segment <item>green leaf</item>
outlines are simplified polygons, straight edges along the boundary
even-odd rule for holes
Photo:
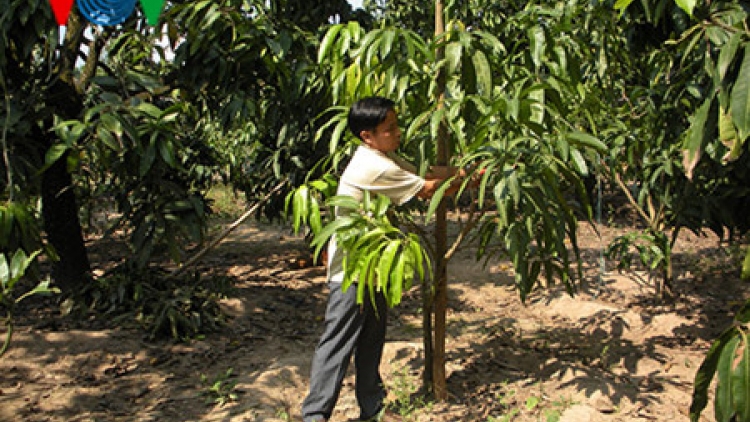
[[[716,389],[716,394],[714,406],[715,414],[717,422],[730,422],[733,415],[732,380],[731,376],[733,363],[739,343],[739,337],[733,335],[723,348],[718,361],[717,370],[718,381]]]
[[[607,151],[607,146],[601,141],[596,137],[582,132],[569,132],[565,134],[565,139],[570,143],[574,145],[586,147],[591,148],[598,152],[603,153]]]
[[[145,114],[151,117],[156,120],[160,118],[162,114],[162,110],[150,103],[140,102],[134,109]]]
[[[430,200],[429,206],[425,216],[425,221],[429,221],[437,210],[437,208],[442,200],[446,190],[450,187],[451,183],[455,178],[450,178],[445,180],[437,190]]]
[[[145,151],[141,157],[139,171],[139,175],[142,177],[146,175],[151,169],[154,163],[156,156],[157,152],[153,140],[147,146]]]
[[[396,30],[392,29],[384,30],[383,33],[380,49],[381,54],[384,58],[384,59],[388,57],[391,53],[393,46],[394,41],[396,34]]]
[[[45,165],[50,166],[53,164],[63,156],[67,151],[71,149],[68,145],[60,143],[56,143],[50,147],[45,156]]]
[[[746,324],[750,323],[750,300],[749,298],[735,316],[735,321],[740,324]]]
[[[588,167],[586,161],[580,151],[574,148],[571,152],[571,157],[573,161],[574,166],[577,172],[582,175],[588,175]]]
[[[340,145],[344,132],[347,128],[347,123],[346,119],[340,119],[336,125],[329,142],[329,152],[331,155],[335,155],[339,145]]]
[[[420,280],[425,280],[425,266],[428,267],[429,272],[431,268],[430,262],[419,241],[418,235],[413,234],[409,234],[407,246],[403,249],[412,255],[416,271]]]
[[[308,186],[303,185],[295,191],[294,202],[294,227],[295,233],[298,233],[301,225],[307,220],[309,212],[308,211],[308,199],[310,195]]]
[[[730,100],[731,104],[731,112],[734,123],[739,133],[739,139],[742,144],[750,134],[750,43],[746,43],[744,58],[738,75],[734,87],[732,88]]]
[[[3,290],[7,289],[10,279],[10,268],[5,254],[0,254],[0,283],[2,283]]]
[[[19,279],[25,272],[27,268],[39,252],[35,252],[31,257],[28,257],[23,249],[18,249],[13,255],[11,259],[10,266],[10,279]]]
[[[492,75],[489,62],[484,52],[478,50],[473,53],[472,58],[477,81],[477,90],[479,95],[488,96],[492,94]]]
[[[544,31],[542,27],[537,25],[532,27],[528,30],[528,34],[530,45],[531,58],[537,70],[541,67],[542,63],[542,59],[546,45],[546,41]]]
[[[461,59],[463,48],[462,44],[458,42],[453,42],[447,44],[445,48],[445,57],[447,66],[447,70],[449,74],[455,74],[458,70]]]
[[[27,298],[34,295],[47,295],[55,293],[60,293],[59,289],[55,287],[50,287],[50,280],[44,280],[38,284],[35,288],[27,292],[22,295],[16,300],[16,304]]]
[[[101,115],[101,119],[100,123],[102,127],[113,134],[117,136],[121,136],[123,132],[123,128],[121,122],[117,116],[107,113]]]
[[[368,230],[362,235],[353,243],[349,249],[358,250],[368,250],[381,244],[383,239],[387,239],[386,232],[384,228],[380,227],[375,227],[374,229]]]
[[[113,151],[118,151],[121,149],[118,143],[115,138],[111,132],[101,127],[97,127],[96,132],[97,138],[108,148]]]
[[[734,366],[731,377],[732,379],[732,394],[734,401],[733,409],[739,421],[750,421],[750,345],[746,334],[742,329],[738,330],[740,337],[740,347],[736,356],[732,363]]]
[[[692,17],[693,16],[693,12],[696,6],[697,2],[697,0],[675,0],[675,3],[683,10],[689,15]]]
[[[371,195],[370,191],[365,190],[363,193],[362,198],[362,209],[366,211],[370,211],[372,209],[370,203]]]
[[[360,204],[357,200],[350,196],[346,195],[337,195],[330,198],[326,201],[326,206],[332,206],[339,207],[351,210],[355,210],[359,209]]]
[[[402,253],[397,255],[392,277],[392,287],[387,293],[388,302],[391,307],[395,306],[401,302],[405,275],[406,255]]]
[[[394,260],[399,249],[399,241],[393,240],[388,242],[383,251],[376,273],[377,275],[377,280],[378,290],[382,290],[387,291],[391,280],[391,270]]]
[[[329,28],[321,42],[318,54],[318,63],[324,63],[329,54],[332,49],[334,43],[338,34],[344,26],[343,24],[337,24],[339,25],[334,25]]]
[[[309,215],[308,223],[313,233],[318,233],[322,228],[322,219],[319,205],[318,201],[312,193],[309,197],[309,203],[308,207]]]
[[[750,248],[748,248],[745,257],[743,261],[741,276],[744,279],[749,279],[750,277]]]
[[[177,163],[175,159],[175,153],[173,149],[173,144],[165,139],[161,139],[156,141],[159,151],[160,155],[164,161],[169,167],[173,168],[177,167]]]
[[[707,98],[698,110],[692,117],[690,126],[688,129],[683,146],[684,150],[683,165],[685,169],[688,179],[692,179],[692,173],[700,158],[705,134],[704,131],[712,101],[712,98]]]
[[[737,56],[737,51],[742,40],[742,34],[739,32],[733,34],[729,41],[722,47],[717,64],[716,85],[720,85],[722,81],[724,81],[728,70]]]
[[[340,217],[323,227],[314,237],[310,245],[315,247],[314,255],[317,257],[323,247],[336,232],[336,231],[353,224],[355,220],[350,217]]]
[[[375,199],[372,208],[373,216],[377,218],[381,218],[385,216],[391,204],[391,202],[389,198],[383,195],[378,195]]]

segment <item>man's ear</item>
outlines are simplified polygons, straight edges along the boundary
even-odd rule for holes
[[[368,130],[362,130],[360,133],[360,138],[366,145],[370,146],[371,144],[372,135],[372,131]]]

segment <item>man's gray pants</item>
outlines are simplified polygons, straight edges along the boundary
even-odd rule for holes
[[[362,307],[356,303],[357,284],[353,284],[346,292],[342,291],[341,284],[332,282],[328,285],[330,290],[325,320],[325,329],[316,348],[312,363],[309,393],[302,405],[303,422],[310,422],[322,416],[329,419],[340,393],[352,354],[354,354],[355,372],[355,393],[363,419],[374,416],[382,408],[386,393],[379,371],[379,366],[385,339],[387,320],[387,307],[382,293],[376,293],[376,309],[374,309],[369,294],[366,294]]]

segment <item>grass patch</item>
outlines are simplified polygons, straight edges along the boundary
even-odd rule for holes
[[[217,184],[210,188],[206,195],[210,205],[213,216],[220,219],[236,219],[244,213],[246,208],[246,202],[240,193],[236,191],[230,186],[223,184]]]

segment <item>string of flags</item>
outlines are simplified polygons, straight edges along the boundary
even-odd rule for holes
[[[86,19],[95,24],[106,26],[118,25],[126,20],[133,12],[136,6],[136,0],[50,0],[51,6],[57,22],[60,26],[66,25],[70,11],[75,1],[80,12]],[[162,10],[164,0],[140,0],[140,3],[149,25],[156,25]]]

